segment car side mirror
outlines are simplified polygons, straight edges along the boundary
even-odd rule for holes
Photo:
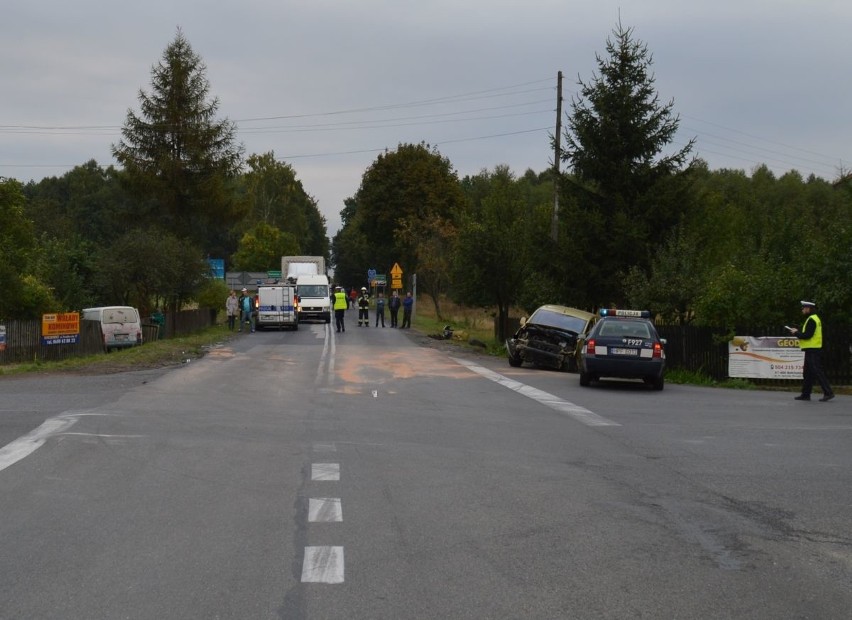
[[[519,321],[519,323],[520,327],[524,327],[527,321],[527,317],[521,317]]]

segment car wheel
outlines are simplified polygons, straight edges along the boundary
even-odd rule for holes
[[[580,371],[580,386],[585,387],[590,386],[591,382],[591,376],[586,372]]]
[[[520,367],[524,361],[518,356],[509,355],[508,358],[509,365],[512,367]]]
[[[650,382],[654,390],[660,391],[664,389],[664,376],[659,376],[661,377],[651,379]]]
[[[567,356],[563,361],[560,370],[564,372],[574,373],[578,370],[576,358],[572,356]]]

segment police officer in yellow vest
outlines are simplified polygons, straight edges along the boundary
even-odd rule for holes
[[[333,301],[333,307],[335,316],[335,320],[337,332],[345,331],[345,326],[344,322],[345,316],[345,312],[348,306],[347,297],[340,286],[337,286],[332,297]]]
[[[808,301],[801,301],[802,311],[806,318],[800,330],[788,327],[792,334],[799,339],[799,345],[804,354],[803,383],[801,394],[794,399],[808,402],[811,398],[811,393],[814,381],[818,382],[823,392],[823,396],[819,401],[824,402],[832,400],[834,395],[822,368],[821,355],[823,335],[821,321],[816,312],[816,303]]]

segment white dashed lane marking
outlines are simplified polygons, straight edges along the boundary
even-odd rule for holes
[[[318,583],[339,584],[344,582],[344,546],[305,546],[301,579],[302,583]],[[319,498],[309,498],[307,519],[308,523],[342,523],[342,500],[338,498],[321,497]],[[311,463],[311,481],[340,481],[340,463]],[[336,452],[336,446],[334,442],[314,443],[314,451],[326,453]]]
[[[456,362],[476,373],[505,387],[555,410],[565,414],[589,426],[620,426],[620,425],[583,407],[562,399],[552,394],[513,380],[488,369],[465,360],[456,358],[451,358]]]
[[[309,498],[308,519],[309,522],[342,522],[342,506],[340,498]]]
[[[335,584],[344,582],[344,548],[340,546],[307,546],[305,552],[301,581],[305,583],[328,583]]]
[[[312,463],[311,481],[340,481],[340,467],[339,463]]]

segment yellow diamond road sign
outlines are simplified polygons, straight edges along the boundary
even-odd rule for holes
[[[403,272],[398,263],[395,263],[390,271],[392,277],[391,288],[394,289],[402,289],[402,276]]]

